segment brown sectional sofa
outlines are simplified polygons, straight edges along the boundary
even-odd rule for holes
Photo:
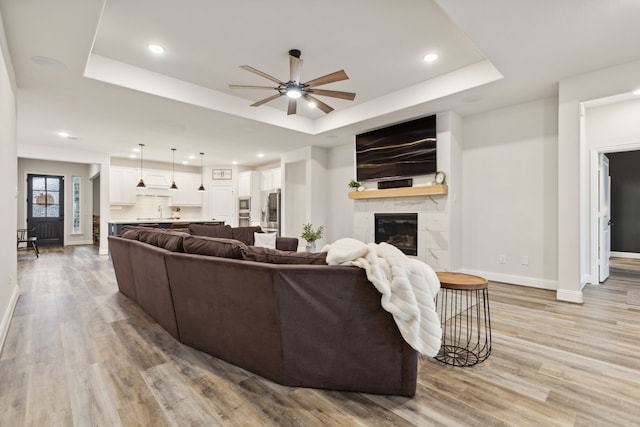
[[[358,267],[326,266],[324,253],[313,254],[252,247],[254,230],[243,227],[232,231],[232,238],[214,237],[153,229],[128,229],[120,236],[109,236],[109,247],[120,291],[135,301],[168,332],[183,343],[284,385],[409,396],[415,395],[418,353],[404,342],[391,315],[381,307],[379,293]],[[284,240],[279,241],[280,247],[297,247],[297,242]],[[195,228],[191,232],[214,232]],[[229,232],[220,228],[217,232]]]

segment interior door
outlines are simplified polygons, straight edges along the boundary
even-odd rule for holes
[[[599,281],[603,283],[609,276],[609,267],[611,231],[610,197],[611,179],[609,173],[609,160],[604,154],[600,154],[599,163],[599,212],[598,216],[599,220]]]
[[[36,229],[33,233],[38,239],[38,245],[63,245],[64,227],[64,177],[60,176],[29,174],[27,180],[28,193],[27,204],[27,228]]]

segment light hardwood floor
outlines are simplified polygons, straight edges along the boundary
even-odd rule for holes
[[[640,278],[619,269],[604,285],[586,287],[584,305],[556,302],[554,292],[495,283],[489,283],[494,350],[488,360],[472,368],[453,368],[424,357],[420,361],[417,395],[410,398],[283,387],[178,343],[118,290],[108,256],[98,256],[94,246],[45,249],[38,260],[29,253],[19,253],[19,279],[21,294],[0,361],[0,425],[5,426],[166,426],[255,426],[487,426],[502,425],[525,426],[623,426],[640,425],[640,306],[629,304],[626,294],[640,290]]]

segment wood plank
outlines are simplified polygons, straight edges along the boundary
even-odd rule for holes
[[[352,191],[348,193],[349,199],[363,199],[380,198],[403,197],[428,196],[431,195],[445,195],[448,191],[447,185],[439,184],[435,185],[427,186],[405,187],[376,190]]]
[[[584,287],[584,305],[556,302],[554,291],[489,282],[493,344],[492,353],[486,361],[471,368],[454,368],[422,356],[419,361],[418,386],[414,398],[298,388],[282,386],[177,342],[134,303],[119,293],[108,257],[98,255],[95,246],[63,248],[43,248],[40,259],[18,258],[18,280],[22,294],[7,335],[6,346],[0,358],[0,417],[2,425],[117,425],[136,426],[205,425],[404,426],[535,425],[566,426],[599,425],[615,426],[640,425],[640,339],[640,307],[629,303],[628,294],[640,290],[640,261],[630,267],[626,261],[612,268],[612,276],[602,285]]]

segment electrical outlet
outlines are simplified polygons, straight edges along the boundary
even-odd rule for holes
[[[505,254],[501,254],[500,256],[499,254],[499,263],[502,264],[506,264],[507,260],[507,258]]]
[[[522,255],[522,265],[529,265],[529,260],[528,256],[524,255],[523,257]]]

